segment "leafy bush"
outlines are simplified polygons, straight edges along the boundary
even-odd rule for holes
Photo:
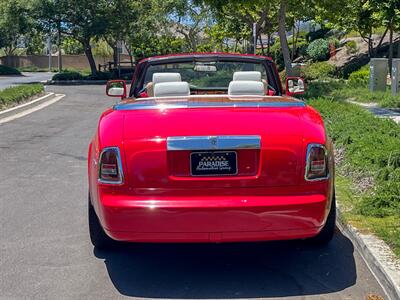
[[[367,86],[369,82],[370,72],[369,65],[367,65],[362,68],[361,69],[350,74],[349,79],[349,84],[353,86]]]
[[[353,40],[347,41],[345,45],[347,54],[353,54],[357,52],[358,50],[357,43]]]
[[[270,49],[271,55],[274,61],[277,65],[278,66],[278,70],[281,71],[284,69],[284,62],[283,55],[281,49],[280,42],[279,38],[277,38],[274,43],[271,47]],[[295,58],[299,57],[300,55],[305,56],[308,45],[308,42],[304,39],[300,37],[299,37],[296,44],[296,49]],[[288,43],[290,54],[292,51],[293,47],[293,43],[292,39],[288,39]]]
[[[308,56],[315,61],[322,61],[327,59],[329,54],[329,43],[327,40],[321,39],[317,39],[312,42],[308,45],[307,52]]]
[[[318,39],[322,39],[326,37],[327,33],[331,30],[327,28],[321,28],[321,29],[311,32],[309,32],[307,36],[307,40],[311,42]]]
[[[83,77],[79,72],[71,71],[66,71],[64,72],[58,73],[53,76],[52,79],[52,80],[59,81],[63,81],[78,80],[82,80],[83,78]]]
[[[25,100],[26,99],[35,95],[42,93],[44,90],[44,88],[42,84],[23,84],[25,85],[20,85],[15,87],[5,88],[7,89],[0,90],[0,108],[2,108],[7,107]]]
[[[334,48],[339,48],[340,46],[340,42],[337,38],[333,37],[331,39],[330,37],[328,41],[328,45],[331,44],[332,44],[336,47]]]
[[[372,178],[374,187],[361,193],[361,200],[355,204],[356,211],[364,215],[382,217],[400,215],[400,127],[391,120],[377,118],[365,109],[342,101],[337,101],[324,97],[317,99],[311,100],[310,104],[319,110],[324,118],[327,129],[336,146],[344,148],[345,152],[344,162],[338,168],[338,172],[353,178],[357,176],[363,178]]]
[[[19,75],[21,74],[17,69],[10,67],[2,65],[0,65],[0,75]]]
[[[302,77],[306,79],[306,80],[325,79],[331,78],[335,76],[336,68],[334,65],[330,64],[327,62],[316,62],[318,63],[314,63],[307,65],[302,68]]]
[[[115,77],[113,73],[109,72],[97,72],[96,75],[89,75],[84,78],[84,79],[89,80],[109,80],[114,78]]]

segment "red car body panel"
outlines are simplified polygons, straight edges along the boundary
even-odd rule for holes
[[[101,224],[107,234],[115,240],[143,242],[221,242],[279,240],[312,237],[319,233],[325,221],[332,201],[334,172],[332,145],[326,134],[323,122],[318,112],[306,105],[294,106],[289,105],[300,101],[290,97],[261,97],[246,100],[267,103],[283,103],[283,106],[259,107],[190,107],[191,103],[230,102],[225,96],[210,97],[192,96],[178,101],[189,107],[170,107],[157,104],[153,109],[129,109],[149,100],[131,99],[122,102],[124,109],[110,109],[104,112],[100,119],[97,132],[90,145],[88,162],[89,174],[89,189],[91,200]],[[200,177],[190,176],[190,150],[169,151],[166,138],[186,136],[248,136],[259,135],[261,143],[259,149],[237,149],[238,170],[236,176]],[[107,147],[120,147],[124,182],[120,186],[98,183],[98,162],[101,151]],[[330,176],[326,180],[305,181],[306,150],[309,143],[318,143],[326,146],[330,154],[329,164]],[[171,103],[175,99],[163,99],[164,103]]]

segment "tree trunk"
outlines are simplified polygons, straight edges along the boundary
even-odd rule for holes
[[[293,20],[293,24],[292,39],[292,49],[291,58],[292,62],[294,60],[295,52],[295,20]]]
[[[270,32],[268,32],[267,35],[267,55],[269,56],[271,55],[270,52],[271,36]]]
[[[261,45],[262,55],[265,56],[264,45],[263,45],[261,33],[259,35],[259,40]]]
[[[286,72],[287,76],[290,76],[292,73],[292,69],[289,48],[286,35],[286,0],[281,0],[278,15],[278,32],[280,40],[280,43],[282,50]]]
[[[389,29],[389,26],[386,27],[388,28],[386,28],[384,33],[381,38],[377,46],[374,51],[374,56],[375,58],[379,50],[386,35]]]
[[[88,60],[89,66],[90,64],[91,73],[92,75],[96,75],[97,74],[97,70],[95,61],[93,55],[92,49],[89,40],[85,40],[85,41],[83,44],[85,50],[85,54]]]
[[[389,56],[388,54],[389,62],[389,72],[391,76],[392,74],[392,70],[393,52],[393,20],[391,20],[391,23],[389,25]]]

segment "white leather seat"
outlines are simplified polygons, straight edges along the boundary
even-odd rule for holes
[[[153,84],[168,82],[180,82],[181,80],[181,74],[179,73],[154,73],[152,77],[152,80]]]
[[[178,96],[189,96],[190,94],[190,87],[188,82],[161,82],[163,83],[158,83],[154,85],[154,97],[159,97]]]
[[[237,71],[239,72],[234,72],[233,77],[233,81],[261,81],[262,77],[261,72],[257,71]]]
[[[264,86],[263,82],[259,81],[231,81],[228,88],[228,95],[257,95],[264,96],[265,94]]]

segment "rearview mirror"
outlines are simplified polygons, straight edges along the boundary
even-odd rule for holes
[[[299,77],[287,77],[286,82],[286,93],[288,96],[304,94],[305,92],[305,83],[303,79]]]
[[[126,81],[124,80],[112,80],[107,82],[106,91],[107,96],[114,97],[118,97],[125,98],[126,96],[126,89],[127,91],[126,85]]]

